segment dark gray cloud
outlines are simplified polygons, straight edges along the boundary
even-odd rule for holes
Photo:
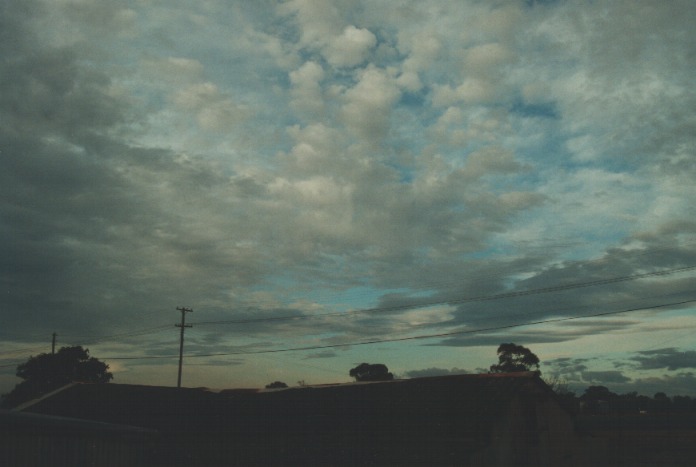
[[[555,376],[566,383],[579,395],[590,385],[600,385],[608,387],[611,391],[620,394],[631,392],[637,392],[643,395],[651,396],[657,392],[664,392],[670,395],[692,395],[696,389],[696,379],[693,372],[681,372],[657,375],[644,372],[648,370],[658,370],[675,371],[679,369],[679,363],[686,365],[689,363],[679,359],[681,355],[690,356],[690,351],[684,352],[674,348],[660,349],[640,352],[635,356],[624,360],[620,359],[609,361],[618,370],[591,370],[598,362],[607,363],[606,359],[588,358],[575,358],[565,357],[542,362],[544,375]],[[694,368],[692,364],[682,368]],[[636,366],[641,372],[636,375]],[[671,363],[673,368],[668,368]]]
[[[645,370],[658,369],[664,369],[672,371],[687,369],[696,369],[696,351],[691,350],[685,351],[681,351],[675,348],[665,348],[640,352],[634,357],[630,359],[637,364],[639,369]]]
[[[620,371],[614,370],[607,370],[605,371],[585,371],[581,373],[583,381],[589,384],[595,385],[599,384],[604,385],[610,385],[618,383],[626,383],[632,380]]]
[[[183,159],[171,150],[134,147],[111,136],[117,127],[131,124],[129,106],[112,95],[111,80],[105,73],[84,67],[79,58],[80,49],[37,42],[31,19],[40,4],[27,1],[23,7],[4,5],[3,30],[14,38],[2,44],[7,60],[0,70],[0,112],[5,123],[0,131],[0,153],[5,168],[0,177],[3,203],[0,207],[4,228],[0,230],[2,257],[6,259],[0,275],[12,294],[3,294],[3,309],[23,311],[6,315],[4,330],[11,338],[21,339],[57,330],[61,333],[107,334],[122,328],[133,328],[133,322],[147,325],[169,315],[155,313],[155,309],[170,309],[205,290],[214,290],[224,279],[220,269],[227,269],[232,259],[204,241],[196,230],[203,226],[183,217],[178,208],[195,209],[194,204],[214,199],[213,187],[227,180],[206,163],[191,158]],[[245,278],[255,273],[253,263],[225,273]],[[200,274],[178,275],[174,269],[193,268]],[[167,209],[169,201],[179,206]]]
[[[674,375],[665,375],[649,377],[637,378],[633,381],[634,387],[633,391],[637,391],[642,394],[652,396],[658,392],[663,392],[669,396],[680,395],[688,395],[692,397],[696,392],[696,375],[692,372],[681,372]],[[629,392],[632,390],[622,390],[622,392]]]
[[[463,346],[498,345],[503,342],[514,342],[521,345],[525,345],[571,341],[590,334],[615,331],[627,327],[635,322],[628,320],[615,320],[609,319],[605,321],[589,320],[580,320],[561,323],[551,331],[547,329],[536,329],[524,325],[532,321],[525,315],[500,317],[499,325],[494,323],[489,326],[504,326],[518,325],[518,327],[488,332],[468,331],[464,331],[459,335],[448,337],[433,345],[456,346]]]
[[[602,379],[601,375],[596,375],[596,385],[603,385],[616,394],[624,394],[633,392],[650,397],[659,392],[663,392],[670,397],[677,395],[685,395],[693,397],[696,392],[696,375],[692,372],[680,372],[675,374],[666,374],[651,376],[636,377],[626,381],[621,376],[615,377],[610,376],[606,379]],[[579,396],[589,384],[577,384],[573,386]]]
[[[589,359],[585,358],[575,358],[565,357],[554,359],[549,361],[543,362],[545,366],[549,366],[554,371],[565,375],[570,374],[578,374],[588,369],[587,363],[589,363]]]

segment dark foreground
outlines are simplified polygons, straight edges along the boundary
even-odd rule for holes
[[[237,390],[214,392],[203,389],[187,389],[123,385],[74,385],[19,412],[20,424],[15,416],[5,416],[0,435],[0,465],[130,465],[179,466],[256,465],[361,465],[552,466],[696,466],[696,418],[692,416],[599,416],[574,418],[559,405],[553,393],[534,373],[498,376],[477,375],[283,389],[275,391]]]

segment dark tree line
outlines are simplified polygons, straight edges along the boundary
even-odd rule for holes
[[[664,414],[673,413],[677,414],[696,413],[696,399],[689,396],[676,395],[670,398],[663,392],[658,392],[652,397],[640,395],[636,391],[623,394],[616,394],[604,386],[589,386],[581,396],[576,398],[577,409],[583,413],[594,414]]]
[[[89,350],[79,346],[61,348],[56,354],[42,354],[30,357],[26,362],[18,365],[16,375],[23,380],[10,393],[2,395],[2,407],[13,407],[38,397],[73,382],[108,383],[113,377],[107,364],[89,355]],[[632,392],[620,395],[612,392],[605,386],[589,386],[579,398],[557,379],[551,379],[546,382],[557,395],[560,402],[571,411],[591,414],[612,413],[630,414],[635,413],[696,413],[696,399],[688,396],[675,396],[670,398],[663,392],[656,393],[652,398]],[[527,348],[513,343],[503,343],[497,349],[498,363],[490,366],[490,373],[503,373],[529,371],[536,371],[539,375],[539,358]],[[357,381],[386,381],[393,380],[394,376],[384,364],[362,363],[349,371],[349,375]],[[276,381],[265,386],[270,389],[289,387],[284,382]],[[297,383],[305,385],[303,381]]]

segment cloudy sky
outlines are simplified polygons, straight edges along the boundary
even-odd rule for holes
[[[184,386],[257,387],[273,381],[320,383],[349,381],[348,370],[361,362],[384,363],[400,377],[478,371],[495,363],[500,342],[526,345],[540,357],[544,376],[559,375],[577,389],[600,383],[617,392],[696,394],[696,184],[696,97],[692,86],[696,59],[696,8],[692,1],[374,1],[2,0],[0,4],[0,247],[1,269],[0,384],[4,392],[15,384],[14,367],[31,355],[50,351],[53,331],[59,345],[82,345],[111,365],[117,383],[176,385],[180,307],[187,307]]]

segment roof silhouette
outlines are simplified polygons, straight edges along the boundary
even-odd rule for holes
[[[334,385],[307,386],[273,390],[226,390],[215,392],[202,388],[179,388],[113,384],[80,384],[69,387],[25,409],[32,412],[155,429],[172,442],[167,451],[173,453],[202,442],[217,446],[216,461],[226,462],[234,455],[243,463],[288,461],[294,459],[298,462],[359,463],[403,460],[411,463],[452,462],[462,465],[476,453],[485,452],[513,426],[523,445],[537,443],[539,427],[539,408],[554,402],[554,394],[535,372],[503,374],[462,375]]]

